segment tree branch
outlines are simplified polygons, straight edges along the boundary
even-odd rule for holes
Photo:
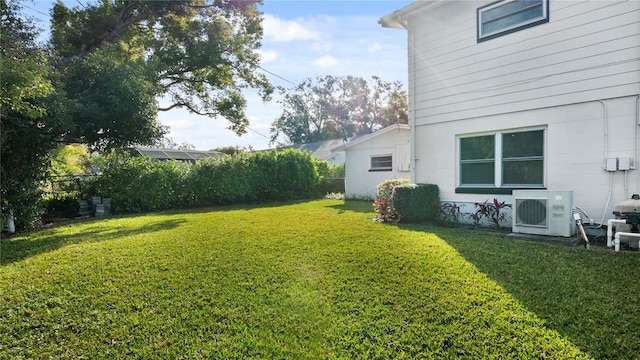
[[[97,39],[91,44],[85,47],[85,49],[78,53],[63,59],[64,64],[72,63],[75,60],[81,59],[108,43],[112,43],[130,26],[135,23],[152,18],[152,14],[142,14],[137,16],[129,17],[127,13],[134,8],[133,3],[123,9],[114,27],[106,36]]]
[[[175,108],[185,107],[187,110],[197,115],[213,117],[213,116],[217,116],[218,114],[214,112],[203,112],[196,109],[188,103],[184,102],[178,102],[166,107],[158,108],[158,111],[169,111]]]

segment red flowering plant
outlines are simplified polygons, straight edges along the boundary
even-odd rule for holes
[[[392,222],[398,220],[398,216],[393,207],[389,199],[378,199],[374,201],[373,206],[374,211],[377,215],[375,219],[379,221],[386,222]]]
[[[458,226],[462,217],[460,205],[459,207],[456,203],[445,203],[441,204],[438,202],[435,203],[438,208],[440,213],[440,217],[441,221],[445,224],[450,224],[454,226]]]
[[[486,201],[482,203],[475,203],[476,211],[468,216],[474,221],[474,225],[477,226],[479,225],[482,218],[486,218],[490,220],[494,225],[496,229],[501,229],[501,223],[505,222],[508,218],[508,212],[505,210],[511,208],[511,205],[506,203],[505,201],[499,202],[495,197],[492,202]]]

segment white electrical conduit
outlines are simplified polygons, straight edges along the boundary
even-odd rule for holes
[[[628,176],[628,170],[624,170],[624,193],[625,199],[629,199],[629,193]]]
[[[623,236],[628,236],[633,237],[640,238],[640,233],[634,233],[620,232],[616,232],[614,240],[614,247],[616,252],[620,251],[620,237]]]
[[[604,212],[603,213],[602,219],[599,224],[604,224],[604,221],[606,217],[608,206],[609,208],[610,201],[612,196],[613,188],[613,172],[609,172],[609,190],[607,199]]]
[[[626,220],[622,219],[611,219],[607,221],[607,247],[610,248],[614,245],[612,243],[613,233],[613,224],[615,223],[622,224],[626,224]],[[617,232],[616,235],[617,237]]]
[[[608,132],[608,126],[609,128],[608,119],[608,109],[606,103],[602,100],[595,100],[598,102],[602,105],[603,111],[603,121],[604,129],[603,133],[604,141],[604,156],[603,163],[604,161],[603,167],[606,168],[606,162],[609,155]]]

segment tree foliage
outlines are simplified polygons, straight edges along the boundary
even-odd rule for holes
[[[226,118],[230,123],[229,128],[239,134],[245,133],[248,120],[245,114],[246,102],[241,91],[247,87],[257,88],[265,100],[269,98],[272,88],[264,74],[256,71],[260,57],[255,50],[260,47],[262,34],[261,15],[256,6],[258,1],[211,1],[201,0],[179,1],[137,1],[105,0],[98,3],[70,8],[60,1],[54,6],[52,14],[52,42],[58,62],[57,66],[64,69],[65,76],[61,76],[66,95],[73,102],[66,106],[68,116],[76,126],[64,134],[66,140],[85,142],[107,147],[149,143],[162,136],[163,130],[155,121],[156,113],[179,107],[203,116]]]
[[[266,101],[273,89],[263,74],[256,71],[259,61],[258,49],[262,38],[261,15],[257,8],[258,0],[177,0],[173,1],[105,0],[93,2],[77,2],[81,5],[69,8],[60,0],[52,9],[51,42],[45,46],[37,43],[38,32],[32,22],[22,16],[19,0],[0,0],[2,22],[0,78],[2,85],[0,104],[2,167],[2,209],[13,208],[19,218],[16,222],[17,228],[24,228],[38,218],[39,183],[45,178],[49,164],[47,154],[61,144],[84,143],[92,150],[104,150],[135,145],[151,145],[167,132],[157,121],[157,113],[179,107],[200,115],[227,119],[232,130],[239,134],[245,133],[248,120],[245,114],[246,102],[242,94],[244,88],[257,88]]]
[[[67,177],[82,175],[87,173],[86,166],[90,163],[91,155],[87,150],[86,146],[78,144],[71,144],[53,149],[49,154],[50,162],[50,177],[53,181]]]
[[[47,166],[46,158],[51,145],[41,129],[46,110],[40,102],[52,93],[52,86],[49,80],[45,53],[37,47],[35,42],[38,32],[31,20],[20,17],[18,4],[11,1],[0,0],[0,15],[2,23],[2,33],[0,37],[0,80],[2,84],[0,91],[0,148],[1,152],[0,189],[3,216],[10,209],[14,211],[16,228],[20,229],[30,226],[39,215],[38,201],[40,196],[39,184],[44,180]]]
[[[408,109],[407,96],[400,82],[386,82],[375,75],[368,81],[363,78],[351,76],[341,77],[327,75],[313,79],[309,78],[290,89],[279,88],[282,98],[280,102],[283,106],[283,113],[272,123],[271,134],[274,143],[281,134],[285,136],[289,142],[296,144],[339,138],[346,138],[356,135],[368,134],[392,124],[408,123]]]

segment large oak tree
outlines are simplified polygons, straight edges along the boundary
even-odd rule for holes
[[[56,67],[64,70],[60,80],[71,103],[68,119],[74,124],[64,136],[70,141],[81,141],[104,147],[128,145],[132,143],[148,143],[161,135],[162,130],[155,120],[157,112],[180,107],[199,115],[224,118],[229,121],[229,128],[239,134],[245,133],[248,120],[245,114],[246,102],[241,91],[249,87],[258,89],[266,101],[273,90],[263,73],[256,71],[259,64],[258,50],[262,36],[261,13],[256,9],[257,2],[248,0],[197,0],[183,1],[105,0],[85,7],[77,6],[70,9],[59,1],[52,10],[52,42],[57,61]]]
[[[245,114],[246,102],[241,92],[247,88],[257,88],[266,101],[273,89],[264,75],[257,71],[262,34],[261,15],[257,8],[259,1],[245,0],[188,0],[166,1],[126,0],[103,0],[96,2],[83,2],[71,9],[59,1],[52,10],[51,38],[47,46],[36,43],[38,32],[29,20],[23,17],[19,0],[0,0],[2,15],[1,57],[0,130],[2,173],[2,210],[13,208],[18,214],[17,227],[24,227],[37,218],[37,209],[21,210],[27,204],[36,204],[38,200],[38,184],[46,174],[49,150],[66,143],[83,143],[100,150],[152,143],[163,136],[165,129],[157,122],[157,113],[179,107],[200,115],[228,120],[230,129],[239,134],[245,133],[248,120]]]

